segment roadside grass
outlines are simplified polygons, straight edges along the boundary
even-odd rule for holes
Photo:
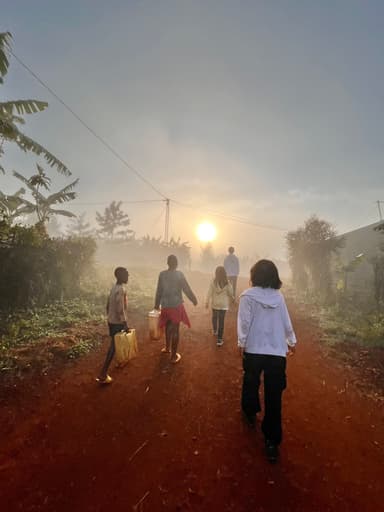
[[[0,312],[0,372],[9,372],[41,365],[46,366],[58,359],[66,359],[73,360],[86,354],[102,342],[100,328],[106,325],[105,307],[109,290],[114,283],[113,268],[99,267],[82,284],[82,290],[79,297],[55,302],[39,308],[31,308],[23,310]],[[154,296],[157,279],[158,271],[149,269],[134,268],[129,270],[130,274],[127,290],[129,311],[139,311],[145,314],[153,307]]]
[[[350,309],[342,310],[335,306],[334,307],[320,308],[318,314],[319,322],[321,327],[326,335],[325,342],[332,345],[342,342],[350,341],[363,347],[384,347],[384,313],[375,311],[370,311],[364,312],[360,309],[354,307]]]

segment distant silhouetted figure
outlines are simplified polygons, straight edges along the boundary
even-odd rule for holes
[[[215,277],[210,284],[206,300],[206,308],[208,308],[210,303],[212,308],[212,321],[213,333],[217,338],[217,345],[222,347],[223,343],[224,323],[226,312],[229,308],[230,303],[234,301],[234,297],[232,285],[229,281],[224,266],[218,266],[215,271]]]
[[[190,322],[184,307],[182,293],[184,293],[196,307],[197,300],[188,283],[183,273],[177,270],[178,261],[175,255],[169,255],[167,259],[168,270],[162,271],[159,275],[155,300],[155,310],[161,308],[160,320],[159,323],[160,327],[165,327],[166,346],[162,350],[162,352],[171,354],[171,363],[178,363],[182,356],[177,351],[179,340],[179,326],[181,321],[190,328]]]
[[[283,391],[286,387],[286,356],[288,351],[294,354],[296,339],[284,298],[279,290],[282,284],[279,277],[277,268],[271,260],[260,260],[251,268],[250,275],[252,287],[241,293],[238,314],[238,346],[243,350],[243,367],[244,371],[241,404],[244,417],[250,426],[254,428],[256,415],[261,409],[259,397],[260,374],[264,373],[264,417],[262,423],[262,430],[265,440],[266,453],[270,462],[276,462],[279,454],[278,447],[282,439],[281,403]]]
[[[232,285],[234,296],[236,297],[237,278],[240,270],[239,261],[238,257],[234,254],[235,250],[232,246],[228,248],[228,254],[224,260],[224,267],[226,271],[228,278]]]
[[[110,384],[112,379],[107,372],[115,354],[115,341],[114,336],[119,332],[124,331],[128,331],[127,318],[127,296],[125,288],[125,285],[128,281],[129,274],[126,268],[122,267],[117,267],[114,272],[116,279],[116,283],[112,288],[109,295],[106,310],[109,330],[109,334],[111,338],[110,346],[103,366],[100,372],[99,376],[96,380],[101,384]]]

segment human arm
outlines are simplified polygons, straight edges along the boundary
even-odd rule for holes
[[[205,307],[208,308],[210,303],[212,300],[213,287],[213,283],[211,282],[209,286],[209,287],[206,298]]]
[[[282,309],[283,321],[286,339],[288,347],[288,350],[292,353],[296,352],[295,351],[295,347],[297,342],[294,330],[293,329],[289,313],[285,302],[284,297],[282,297]]]
[[[117,288],[115,297],[116,313],[116,317],[117,323],[120,323],[126,325],[127,323],[127,310],[128,306],[127,301],[127,297],[125,289],[122,286]]]
[[[246,344],[252,321],[252,314],[251,301],[245,294],[240,297],[237,322],[238,342],[238,346],[241,348],[245,348]]]
[[[184,275],[182,273],[181,282],[182,286],[182,290],[191,302],[196,306],[197,304],[197,299],[189,285]]]
[[[157,288],[156,291],[155,298],[155,302],[154,309],[158,310],[160,308],[160,304],[163,291],[163,285],[161,277],[161,273],[158,278]]]

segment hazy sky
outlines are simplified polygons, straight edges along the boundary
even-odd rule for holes
[[[258,224],[293,230],[314,212],[334,224],[339,233],[378,221],[376,199],[384,200],[384,63],[384,33],[382,29],[384,2],[367,0],[264,0],[156,0],[148,1],[50,0],[2,0],[0,30],[12,31],[14,52],[60,95],[75,111],[166,196],[192,206],[187,208],[171,204],[171,233],[199,248],[193,232],[197,222],[206,218],[218,225],[219,235],[215,247],[219,253],[231,243],[244,253],[280,257],[284,255],[284,232],[248,226],[205,214],[206,209],[246,218]],[[111,155],[14,60],[4,86],[0,88],[1,98],[45,98],[51,105],[45,113],[30,117],[24,130],[60,157],[80,180],[77,203],[105,203],[98,205],[73,205],[74,213],[88,212],[90,220],[112,200],[162,199]],[[123,205],[138,236],[163,234],[164,207],[161,202],[150,205]],[[35,158],[26,158],[9,147],[3,164],[9,171],[7,177],[0,177],[2,189],[12,193],[18,185],[9,173],[13,169],[32,174]],[[58,186],[65,182],[58,177]]]

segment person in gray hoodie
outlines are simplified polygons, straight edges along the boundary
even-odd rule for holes
[[[281,410],[282,394],[286,386],[286,353],[295,351],[296,339],[284,298],[279,290],[282,284],[276,267],[272,261],[263,259],[259,261],[251,268],[250,275],[252,287],[244,291],[240,297],[237,326],[238,332],[238,345],[243,353],[243,367],[244,371],[241,404],[244,418],[250,426],[254,428],[256,415],[261,410],[259,396],[260,375],[264,373],[264,417],[262,423],[262,431],[264,435],[267,458],[271,462],[276,462],[279,454],[279,448],[282,438],[282,427]]]
[[[197,299],[190,287],[183,273],[177,270],[178,262],[176,255],[169,255],[167,259],[168,269],[160,272],[157,285],[154,308],[157,310],[161,309],[159,324],[160,328],[165,327],[165,332],[166,344],[162,351],[164,353],[171,353],[171,363],[179,363],[181,356],[177,351],[179,340],[179,326],[181,322],[190,327],[190,322],[183,304],[183,292],[196,307]]]

